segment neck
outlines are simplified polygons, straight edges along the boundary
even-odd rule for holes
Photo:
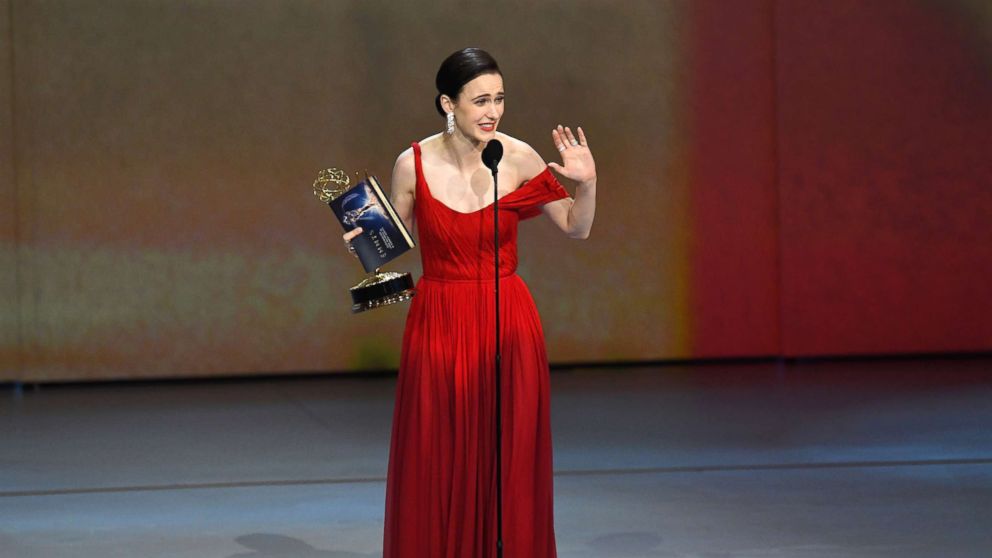
[[[453,159],[455,163],[460,169],[476,167],[481,163],[481,153],[486,145],[484,142],[478,142],[463,135],[457,128],[454,133],[450,135],[445,134],[443,137],[443,144],[447,152]]]

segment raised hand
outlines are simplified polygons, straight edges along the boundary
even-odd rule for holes
[[[579,183],[587,184],[595,181],[596,177],[595,163],[587,142],[585,135],[581,127],[577,128],[578,138],[575,137],[569,128],[558,125],[556,129],[552,129],[552,137],[556,147],[562,156],[562,165],[553,162],[549,163],[550,167],[560,174]]]

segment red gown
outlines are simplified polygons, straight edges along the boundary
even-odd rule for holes
[[[491,205],[471,213],[457,212],[433,198],[424,177],[419,144],[413,142],[416,170],[415,211],[424,276],[418,281],[406,323],[395,402],[387,481],[383,558],[486,558],[495,556],[496,525],[495,443],[493,230]],[[548,168],[500,200],[500,296],[503,445],[503,549],[508,558],[547,558],[556,556],[553,518],[552,447],[549,406],[549,373],[543,332],[535,306],[524,282],[517,275],[517,222],[538,215],[545,204],[568,196]]]

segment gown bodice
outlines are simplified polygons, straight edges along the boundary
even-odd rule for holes
[[[482,280],[493,279],[494,256],[493,251],[493,220],[492,203],[475,211],[467,213],[454,210],[433,197],[424,175],[419,143],[413,142],[416,169],[415,214],[423,268],[423,276],[428,279],[441,280]],[[547,166],[543,171],[509,193],[499,197],[500,276],[506,276],[514,273],[517,267],[517,226],[519,221],[539,215],[544,204],[567,197],[567,193]]]

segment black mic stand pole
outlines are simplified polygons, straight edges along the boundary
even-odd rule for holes
[[[496,139],[491,139],[481,153],[484,164],[492,171],[493,181],[493,198],[494,270],[495,326],[495,365],[494,369],[495,401],[496,473],[497,524],[497,558],[503,557],[502,470],[502,424],[501,363],[500,286],[499,225],[498,165],[503,155],[503,147],[500,141]]]
[[[500,319],[500,268],[499,245],[499,206],[497,170],[498,163],[491,167],[494,184],[493,213],[494,236],[495,316],[495,383],[496,395],[495,399],[496,447],[496,465],[497,531],[497,558],[502,558],[503,554],[502,479],[502,430],[501,417],[502,413],[501,404],[501,342]]]

